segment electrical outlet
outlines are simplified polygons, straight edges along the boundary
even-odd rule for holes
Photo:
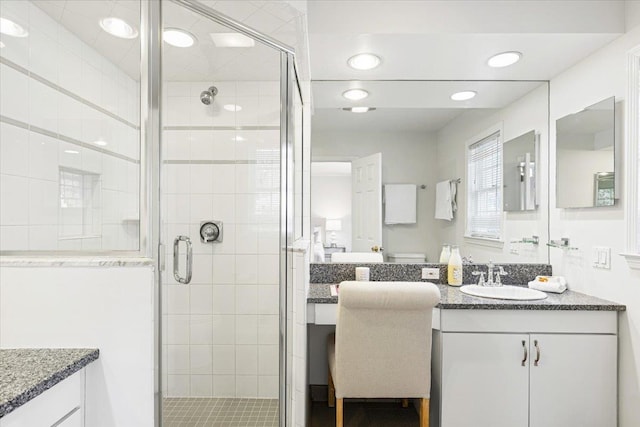
[[[439,279],[440,272],[440,268],[422,268],[422,279]]]

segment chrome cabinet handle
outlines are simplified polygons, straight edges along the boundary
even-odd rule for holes
[[[522,367],[526,366],[526,362],[528,358],[528,352],[525,340],[522,340],[523,352],[523,358],[521,362]]]
[[[186,236],[178,236],[174,239],[173,252],[173,270],[174,278],[177,282],[182,284],[186,284],[190,283],[192,276],[192,244],[190,238]],[[186,245],[187,250],[186,259],[186,277],[181,277],[179,273],[179,251],[180,253],[179,245],[180,241],[184,241]]]
[[[536,349],[536,358],[534,361],[534,366],[539,366],[539,363],[541,355],[540,346],[539,348],[538,341],[536,340],[534,340],[534,345]]]

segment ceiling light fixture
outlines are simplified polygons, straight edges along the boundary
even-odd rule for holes
[[[350,89],[342,93],[343,97],[350,100],[355,101],[361,100],[366,98],[370,95],[369,94],[366,90],[360,89]]]
[[[210,33],[210,36],[214,43],[218,47],[232,47],[236,48],[241,47],[255,47],[255,41],[251,38],[239,33]]]
[[[462,101],[469,100],[475,97],[477,93],[474,91],[460,91],[462,92],[458,92],[451,95],[451,99],[455,101]]]
[[[246,141],[246,138],[245,138],[241,136],[235,136],[231,138],[233,141],[238,142]]]
[[[79,154],[79,151],[73,150],[64,150],[64,153],[71,154]]]
[[[345,111],[349,111],[355,113],[365,113],[367,112],[376,110],[376,108],[372,107],[347,107],[342,109]]]
[[[222,107],[225,109],[225,110],[233,112],[241,111],[242,109],[243,108],[239,105],[233,104],[227,104]]]
[[[138,37],[138,31],[132,26],[125,21],[119,18],[115,17],[108,17],[100,20],[99,23],[101,28],[106,32],[114,36],[121,38],[128,39],[132,39]]]
[[[0,17],[0,33],[10,36],[15,37],[27,37],[29,33],[25,28],[18,24],[8,19]]]
[[[96,145],[101,146],[105,146],[109,144],[106,141],[102,140],[97,140],[93,142]]]
[[[192,47],[196,40],[196,37],[192,34],[184,30],[177,28],[166,28],[163,32],[163,40],[168,44],[175,47],[183,48]]]
[[[510,51],[501,53],[495,55],[490,58],[487,63],[490,67],[499,68],[508,66],[514,64],[519,61],[522,55],[520,52],[514,51]]]
[[[380,65],[381,61],[380,57],[371,53],[362,53],[353,56],[349,58],[347,62],[350,67],[357,70],[370,70],[375,68]]]

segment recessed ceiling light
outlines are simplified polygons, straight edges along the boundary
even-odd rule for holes
[[[460,91],[462,92],[458,92],[451,95],[451,99],[455,101],[463,101],[471,99],[475,97],[477,93],[474,91]]]
[[[18,24],[8,19],[0,17],[0,33],[10,36],[17,37],[28,37],[28,32],[25,28]]]
[[[214,43],[218,47],[255,47],[255,41],[251,38],[239,33],[210,33],[210,36]]]
[[[64,150],[64,153],[71,154],[79,154],[79,151],[73,150]]]
[[[355,101],[360,100],[367,98],[369,94],[366,90],[360,89],[351,89],[344,92],[343,92],[342,96],[347,99]]]
[[[367,112],[376,110],[376,108],[372,107],[346,107],[348,108],[343,108],[344,111],[349,111],[355,113],[365,113]]]
[[[513,64],[519,61],[522,55],[521,52],[513,51],[506,52],[500,53],[491,57],[488,61],[488,65],[491,67],[499,68],[508,66]]]
[[[225,110],[233,112],[241,111],[242,109],[243,108],[239,105],[233,104],[227,104],[222,107],[225,109]]]
[[[247,139],[241,136],[235,136],[231,138],[233,141],[238,142],[244,141]]]
[[[182,30],[178,28],[168,28],[163,31],[163,40],[170,45],[177,47],[183,48],[190,47],[195,43],[196,37],[192,34],[186,31]]]
[[[363,53],[353,56],[348,59],[348,65],[353,68],[357,70],[369,70],[377,67],[381,62],[380,57],[370,53]]]
[[[109,144],[106,141],[102,140],[97,140],[93,142],[96,145],[101,146],[105,146]]]
[[[100,20],[99,24],[103,30],[112,35],[120,38],[131,39],[138,37],[138,31],[132,26],[125,21],[119,18],[115,17],[108,17]]]

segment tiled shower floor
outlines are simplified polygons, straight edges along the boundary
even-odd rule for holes
[[[165,398],[163,402],[163,418],[165,427],[256,427],[278,427],[278,399],[210,398]]]

